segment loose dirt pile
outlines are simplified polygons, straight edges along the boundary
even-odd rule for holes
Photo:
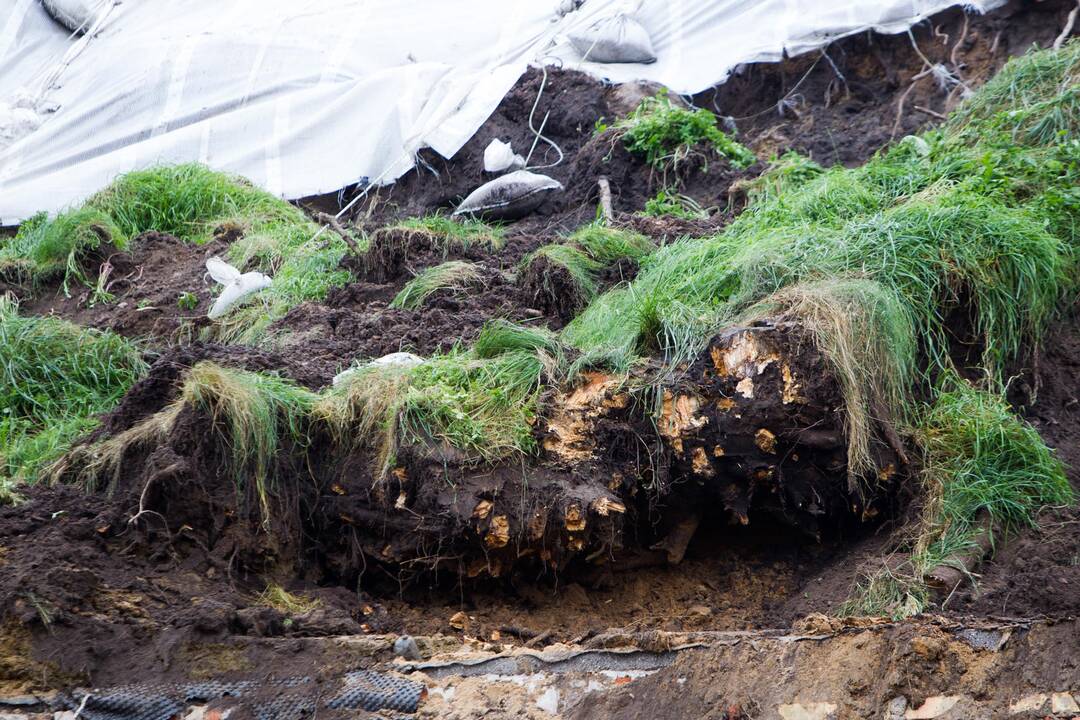
[[[224,227],[201,247],[155,231],[93,261],[97,287],[114,298],[91,304],[92,289],[20,288],[25,314],[50,314],[140,340],[152,368],[80,447],[90,463],[96,441],[140,430],[85,493],[75,483],[27,488],[24,503],[0,510],[0,694],[139,681],[336,675],[359,666],[391,668],[396,634],[421,635],[425,657],[462,646],[498,653],[503,646],[604,643],[644,645],[647,633],[735,631],[787,627],[810,612],[836,612],[860,574],[882,563],[914,508],[896,487],[867,499],[842,474],[848,456],[840,390],[808,338],[778,320],[736,329],[684,364],[680,380],[656,384],[654,396],[630,396],[611,378],[594,372],[569,396],[542,398],[549,410],[532,428],[546,460],[477,466],[446,442],[402,447],[391,475],[379,474],[376,447],[343,447],[327,429],[305,424],[271,453],[265,476],[303,479],[268,502],[258,482],[240,482],[220,406],[178,405],[189,370],[211,363],[228,371],[277,372],[306,392],[324,392],[352,362],[404,350],[425,356],[471,346],[493,319],[558,331],[582,308],[560,266],[526,265],[538,251],[596,218],[600,176],[609,179],[616,224],[658,245],[715,232],[739,212],[764,163],[739,171],[722,161],[689,160],[666,177],[632,154],[605,128],[656,88],[605,86],[579,73],[532,69],[451,162],[425,152],[416,170],[355,205],[345,230],[368,243],[366,254],[341,261],[352,281],[276,319],[260,348],[202,342],[209,302],[204,259],[225,252],[244,230]],[[792,698],[839,704],[845,717],[870,716],[901,695],[912,708],[934,694],[957,694],[980,712],[1000,712],[1000,697],[1080,687],[1080,678],[1046,664],[1075,629],[1064,620],[1080,613],[1080,509],[1048,510],[1040,527],[1020,533],[943,605],[951,620],[884,629],[806,626],[788,643],[714,636],[622,688],[556,707],[577,717],[694,717],[759,717]],[[946,11],[905,36],[860,35],[777,65],[748,66],[725,85],[691,100],[735,120],[739,140],[763,159],[795,148],[823,165],[857,165],[893,140],[933,124],[1015,55],[1054,41],[1071,6],[1064,2],[1014,3],[984,18]],[[499,238],[454,242],[400,221],[450,209],[483,180],[482,149],[498,137],[525,155],[535,139],[527,124],[538,95],[535,113],[566,159],[545,171],[568,188]],[[1080,390],[1075,379],[1080,336],[1073,316],[1061,320],[1039,356],[1017,368],[1010,398],[1068,465],[1072,484],[1080,490]],[[1066,624],[1009,630],[1023,639],[990,656],[956,640],[952,623],[973,617],[1057,618]],[[459,691],[478,705],[467,710],[443,693],[433,706],[451,717],[536,712],[534,699],[472,681]],[[467,293],[439,289],[415,309],[394,301],[421,272],[449,261],[470,263],[480,279]],[[879,426],[871,444],[875,470],[885,487],[904,471],[903,449]],[[658,192],[672,188],[707,215],[679,218],[636,215]],[[597,293],[635,276],[638,265],[627,259],[596,271]],[[925,57],[961,70],[961,83],[944,92],[923,70]],[[337,212],[347,194],[305,200],[306,208]],[[701,480],[716,474],[747,479],[712,493]],[[553,163],[557,154],[540,141],[531,164]],[[659,427],[642,422],[646,402],[662,408]],[[56,472],[67,481],[87,480],[71,462]],[[656,492],[638,492],[640,478],[652,478]],[[744,415],[764,419],[761,427],[738,422]]]

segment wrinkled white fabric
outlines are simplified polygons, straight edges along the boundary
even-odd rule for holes
[[[581,69],[616,82],[640,79],[657,82],[680,94],[698,92],[724,80],[735,65],[801,53],[869,27],[892,33],[956,3],[950,0],[644,0],[632,14],[650,36],[658,60],[650,65],[585,63],[567,38],[626,8],[618,0],[587,0],[583,4],[511,0],[298,0],[289,3],[260,0],[107,0],[90,30],[75,39],[46,13],[39,0],[0,0],[0,102],[22,89],[31,93],[40,124],[29,130],[27,115],[7,123],[23,128],[0,153],[0,224],[12,224],[40,210],[55,211],[83,200],[123,172],[160,163],[196,161],[246,176],[272,193],[289,198],[335,191],[357,181],[391,182],[414,166],[415,153],[425,145],[450,158],[471,138],[530,63],[560,59],[564,67]],[[982,9],[999,5],[1003,0],[980,0],[963,4]]]

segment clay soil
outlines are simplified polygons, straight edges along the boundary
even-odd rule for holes
[[[312,533],[312,525],[275,529],[274,542],[229,519],[231,491],[207,486],[209,476],[158,498],[169,511],[167,523],[129,522],[140,505],[138,477],[125,478],[111,495],[64,485],[26,489],[24,504],[0,508],[0,694],[83,684],[103,686],[138,680],[329,672],[350,662],[310,639],[341,635],[436,634],[538,644],[585,643],[608,632],[717,631],[790,627],[809,613],[830,613],[848,596],[856,577],[890,550],[904,510],[862,528],[834,528],[817,539],[757,517],[747,526],[712,523],[700,528],[680,565],[669,566],[642,555],[605,568],[471,580],[449,573],[402,573],[375,562],[359,573],[340,570],[358,563],[322,537],[288,541],[288,533]],[[742,208],[735,182],[761,172],[762,164],[738,173],[719,161],[682,167],[676,178],[661,178],[594,127],[631,109],[652,88],[606,87],[582,74],[550,70],[536,113],[566,158],[548,172],[568,188],[530,217],[508,227],[506,245],[497,251],[417,252],[389,272],[372,272],[354,258],[345,258],[355,280],[318,303],[301,304],[274,325],[271,349],[225,347],[198,342],[211,295],[203,276],[205,258],[225,251],[229,236],[197,248],[158,232],[141,235],[127,252],[101,258],[115,302],[88,307],[88,293],[53,289],[24,298],[23,312],[59,315],[81,324],[115,331],[142,342],[153,369],[103,421],[102,432],[125,428],[166,403],[184,369],[203,359],[254,370],[276,370],[317,391],[355,359],[405,350],[425,355],[471,341],[488,320],[503,318],[559,329],[567,310],[543,303],[517,275],[526,254],[595,218],[598,175],[610,178],[617,220],[660,242],[719,229]],[[823,164],[857,165],[894,139],[931,125],[960,99],[927,79],[911,83],[923,64],[906,37],[868,33],[835,42],[827,51],[768,65],[748,66],[725,85],[691,100],[735,120],[741,139],[762,158],[795,148]],[[1048,509],[1042,526],[1010,538],[981,569],[978,586],[964,586],[942,608],[952,619],[999,617],[1068,619],[1080,614],[1080,509]],[[523,154],[533,142],[527,119],[544,77],[530,69],[472,140],[450,161],[425,152],[425,165],[356,206],[350,222],[371,234],[401,218],[447,210],[483,181],[482,150],[494,136],[509,141]],[[984,17],[945,12],[913,30],[923,54],[961,66],[965,81],[974,88],[1035,42],[1045,47],[1061,29],[1070,2],[1015,3]],[[626,692],[580,708],[579,717],[697,717],[703,707],[722,708],[768,692],[735,672],[755,661],[745,649],[695,653]],[[1020,368],[1014,401],[1070,466],[1070,478],[1080,490],[1080,321],[1064,317],[1029,368]],[[485,282],[463,295],[436,294],[417,310],[390,309],[387,304],[414,274],[448,258],[479,263]],[[634,215],[661,186],[671,182],[712,213],[706,221],[651,219]],[[270,582],[318,603],[302,611],[276,609],[259,598]],[[871,655],[887,665],[888,651],[851,645],[836,650],[849,665]],[[936,665],[910,652],[896,661],[927,677]],[[335,211],[347,194],[306,199],[306,208]],[[879,687],[866,678],[867,708],[900,686]],[[824,651],[799,662],[841,662]],[[393,656],[381,645],[370,656],[372,664]],[[646,521],[636,531],[646,546],[653,529]],[[540,142],[540,162],[555,162],[554,153]],[[177,302],[188,291],[197,295],[193,309]],[[631,276],[634,268],[620,268],[608,283]],[[182,426],[196,445],[201,428]],[[790,674],[791,683],[816,680]]]

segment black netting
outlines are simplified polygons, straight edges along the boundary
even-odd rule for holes
[[[87,720],[170,720],[188,706],[228,698],[235,698],[237,703],[251,709],[257,720],[289,720],[313,717],[321,707],[330,710],[363,710],[373,712],[384,710],[413,713],[417,710],[424,689],[422,684],[399,677],[366,670],[347,672],[336,685],[321,686],[308,677],[264,681],[220,682],[216,681],[170,684],[139,684],[91,691],[88,699],[83,692],[58,696],[56,704],[62,709],[73,710],[82,707],[80,718]]]
[[[409,713],[415,713],[422,696],[423,685],[406,679],[364,670],[347,673],[342,680],[342,689],[325,704],[330,709],[359,709],[371,711],[386,709]]]

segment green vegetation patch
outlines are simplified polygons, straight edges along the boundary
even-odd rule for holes
[[[705,109],[690,110],[674,104],[664,93],[655,97],[645,98],[633,112],[613,125],[629,152],[642,156],[650,166],[659,171],[675,167],[696,152],[708,158],[711,153],[726,159],[736,168],[746,168],[757,160],[751,151],[734,140],[719,128],[715,114]]]
[[[1080,148],[1080,42],[1056,51],[1037,52],[1013,61],[939,130],[903,140],[856,169],[823,169],[792,155],[779,159],[749,190],[751,205],[717,236],[676,241],[643,258],[637,279],[600,296],[563,331],[561,338],[582,353],[582,360],[625,371],[643,354],[660,353],[672,366],[696,356],[719,328],[767,316],[792,317],[807,327],[831,363],[844,392],[850,441],[849,472],[868,472],[867,439],[879,419],[918,441],[927,471],[923,479],[927,498],[936,498],[919,527],[914,569],[908,574],[911,591],[890,607],[907,612],[926,606],[922,573],[967,541],[980,513],[988,512],[1003,531],[1030,521],[1043,504],[1069,501],[1072,495],[1050,450],[1001,400],[1004,367],[1040,341],[1051,319],[1077,290],[1077,251],[1080,245]],[[958,340],[981,351],[982,388],[956,379],[949,348]],[[861,595],[885,595],[879,577]],[[932,388],[927,410],[918,390]]]
[[[477,219],[465,218],[456,218],[438,214],[434,214],[418,218],[407,218],[390,227],[390,229],[401,229],[426,232],[441,239],[447,247],[454,246],[465,249],[478,244],[494,250],[501,248],[505,242],[505,230],[498,226],[494,226]]]
[[[523,271],[534,276],[531,281],[553,299],[576,305],[580,309],[595,299],[599,291],[599,280],[601,272],[622,260],[631,260],[636,263],[655,250],[655,245],[645,236],[627,229],[610,227],[598,221],[580,228],[561,242],[542,246],[525,257],[522,262]],[[546,265],[562,268],[572,288],[552,287],[550,274],[544,266],[533,267],[539,259]],[[573,298],[564,297],[568,292],[573,294]]]
[[[697,219],[706,219],[710,213],[691,197],[679,193],[673,188],[663,188],[652,198],[646,201],[645,206],[641,214],[648,217],[673,217],[692,220]]]
[[[389,307],[416,310],[423,306],[427,299],[437,292],[444,291],[459,293],[478,283],[482,276],[479,266],[473,263],[461,261],[448,261],[422,271],[404,286],[391,302]]]
[[[0,246],[0,272],[37,286],[61,278],[66,290],[70,281],[86,282],[96,269],[82,267],[86,254],[106,243],[122,251],[136,235],[152,230],[169,233],[197,245],[208,241],[218,226],[241,228],[244,235],[229,248],[229,262],[245,271],[256,270],[273,276],[273,285],[214,325],[210,335],[218,339],[251,342],[261,339],[270,324],[300,302],[323,299],[330,288],[347,283],[351,275],[337,266],[346,249],[346,243],[334,233],[322,233],[299,209],[241,179],[194,163],[159,167],[127,173],[78,208],[62,212],[52,221],[40,215],[24,223],[15,237]]]
[[[947,377],[934,403],[923,408],[916,439],[923,453],[922,483],[926,502],[918,533],[899,550],[909,556],[900,566],[876,571],[861,580],[852,599],[840,608],[843,614],[872,614],[901,618],[926,610],[931,598],[923,579],[934,569],[972,551],[983,528],[982,518],[1001,533],[1035,524],[1037,509],[1075,501],[1061,461],[1048,449],[1036,430],[1016,415],[1002,395],[977,389],[955,376]]]
[[[139,350],[134,344],[114,334],[82,328],[60,319],[19,315],[15,302],[0,297],[0,496],[11,493],[15,483],[36,481],[41,468],[64,453],[75,439],[96,427],[96,414],[109,410],[146,369]]]
[[[350,372],[343,382],[325,392],[314,413],[330,426],[338,442],[367,445],[375,451],[376,473],[385,474],[394,466],[397,450],[403,444],[444,443],[459,450],[472,462],[494,462],[518,454],[534,455],[538,448],[531,429],[537,416],[539,391],[545,384],[558,382],[565,362],[556,336],[541,328],[530,328],[499,320],[485,326],[471,349],[456,348],[434,356],[416,367],[369,364]]]

